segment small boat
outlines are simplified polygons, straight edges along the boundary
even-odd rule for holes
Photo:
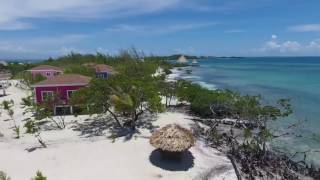
[[[192,62],[191,66],[199,66],[198,62],[195,58]]]

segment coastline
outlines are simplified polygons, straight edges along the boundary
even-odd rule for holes
[[[216,85],[207,83],[203,81],[199,81],[200,77],[194,76],[193,76],[191,71],[191,74],[188,74],[187,71],[191,69],[189,68],[192,68],[192,66],[188,66],[186,67],[175,67],[171,69],[171,74],[168,75],[166,79],[168,81],[176,81],[180,79],[192,81],[193,82],[200,85],[201,86],[207,88],[211,90],[216,90],[217,88],[217,86]],[[199,80],[194,80],[197,79]]]
[[[297,176],[304,179],[311,179],[313,178],[303,175],[303,174],[308,171],[314,177],[318,177],[319,175],[319,171],[317,167],[312,164],[312,162],[305,160],[307,159],[302,160],[306,153],[310,152],[311,155],[312,151],[313,150],[301,151],[294,151],[293,155],[288,152],[284,152],[280,151],[283,149],[272,146],[268,152],[269,156],[273,158],[275,162],[279,161],[280,164],[281,159],[286,159],[286,163],[288,163],[288,166],[294,166],[295,170],[296,171],[292,172],[293,176]],[[172,74],[168,75],[170,79],[178,80],[180,79],[190,81],[197,84],[205,88],[209,88],[205,86],[207,85],[203,85],[195,80],[191,80],[188,78],[184,77],[186,69],[178,68],[173,68]],[[226,129],[230,128],[230,126],[234,126],[236,120],[232,119],[223,119],[221,120],[214,120],[213,122],[224,126],[219,128],[218,128],[220,132],[227,133]],[[212,119],[204,119],[201,118],[197,119],[193,119],[209,126],[212,124]],[[240,143],[243,136],[243,134],[238,132],[238,136],[240,136]],[[239,131],[243,131],[243,128],[240,126],[238,130]],[[241,168],[244,168],[239,163],[239,161],[237,165]],[[243,124],[247,123],[246,122],[246,121],[242,122],[238,122],[238,123]],[[222,147],[221,151],[225,151]],[[315,153],[318,150],[314,150]],[[286,168],[284,167],[280,167],[280,169],[282,168]],[[265,172],[266,175],[269,172]]]

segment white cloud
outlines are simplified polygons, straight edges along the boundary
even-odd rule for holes
[[[135,25],[123,24],[117,24],[119,25],[114,25],[116,26],[106,28],[105,30],[109,32],[116,32],[114,33],[123,32],[142,32],[146,30],[146,27],[144,26]]]
[[[302,47],[299,42],[293,41],[278,42],[278,38],[277,35],[272,35],[271,38],[271,40],[267,41],[260,50],[265,52],[269,51],[285,53],[288,52],[295,52],[299,51]]]
[[[289,41],[291,40],[281,42],[279,41],[277,36],[276,35],[272,35],[270,40],[264,43],[263,47],[256,50],[259,52],[275,54],[309,54],[307,55],[314,54],[319,54],[320,48],[320,39],[317,39],[312,41],[307,44],[304,44],[304,45],[296,41]]]
[[[0,30],[15,30],[28,29],[32,29],[33,27],[32,25],[27,23],[22,22],[18,22],[14,21],[12,22],[5,22],[1,23],[0,21]]]
[[[112,27],[106,28],[106,31],[109,32],[118,33],[127,32],[139,34],[161,34],[172,33],[182,31],[186,31],[194,29],[198,29],[210,27],[217,25],[219,23],[213,22],[201,22],[197,23],[182,23],[154,25],[140,25],[120,24]]]
[[[5,53],[3,52],[10,53],[28,53],[35,52],[35,50],[29,47],[30,48],[27,48],[23,46],[15,44],[7,43],[0,42],[0,52]]]
[[[189,2],[187,1],[185,2],[189,7],[197,9],[201,11],[221,12],[226,13],[224,12],[238,11],[252,9],[260,8],[269,5],[270,3],[275,4],[276,2],[269,0],[220,0],[206,0],[208,1],[203,0],[191,1],[189,0]],[[200,3],[198,2],[203,2],[203,4],[197,4],[195,3]]]
[[[78,50],[74,48],[68,48],[65,46],[71,46],[74,44],[79,43],[89,37],[87,35],[75,34],[70,34],[68,35],[52,37],[21,38],[6,40],[0,40],[0,53],[2,56],[17,57],[42,57],[55,56],[65,54],[65,52],[69,52],[73,50],[73,51],[78,52]]]
[[[94,18],[102,16],[108,18],[127,15],[134,15],[159,11],[170,8],[172,8],[179,4],[183,0],[163,0],[159,1],[151,0],[0,0],[0,30],[20,29],[25,28],[29,28],[33,25],[24,20],[28,19],[51,18],[78,19]]]
[[[204,28],[217,25],[219,23],[213,22],[203,22],[201,23],[192,23],[182,24],[170,25],[166,27],[161,30],[157,30],[160,32],[165,32],[163,33],[171,32],[175,32],[188,30]]]
[[[300,51],[302,47],[299,42],[295,41],[287,41],[283,43],[280,46],[280,52],[296,52]]]
[[[320,24],[305,24],[303,25],[299,25],[291,27],[289,27],[290,32],[291,31],[300,32],[320,32]]]
[[[312,50],[320,50],[320,39],[316,39],[316,40],[311,41],[307,47]]]

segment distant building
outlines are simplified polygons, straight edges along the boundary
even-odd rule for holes
[[[37,66],[29,70],[28,70],[33,76],[40,75],[49,79],[55,77],[55,76],[63,74],[63,69],[62,69],[58,67],[47,65],[41,65]]]
[[[177,62],[180,63],[188,63],[188,61],[184,55],[182,55],[178,58]]]
[[[96,77],[98,78],[102,78],[106,79],[111,75],[113,75],[117,73],[111,66],[103,64],[97,64],[93,67],[95,67]]]
[[[65,75],[61,75],[53,77],[37,83],[32,86],[34,88],[35,96],[35,103],[41,104],[46,102],[52,100],[52,106],[54,114],[73,114],[74,110],[74,107],[70,105],[69,101],[71,97],[72,93],[84,87],[88,86],[91,80],[91,77],[81,75],[73,74],[69,74]]]

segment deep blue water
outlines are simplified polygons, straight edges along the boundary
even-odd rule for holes
[[[287,58],[272,57],[268,58],[233,58],[227,59],[223,58],[219,59],[199,60],[200,67],[191,67],[192,71],[191,75],[183,74],[184,78],[197,82],[209,88],[225,88],[237,91],[243,94],[258,95],[262,95],[264,103],[269,104],[275,103],[278,98],[290,98],[294,111],[293,115],[288,118],[277,121],[270,124],[274,129],[287,131],[287,127],[298,120],[308,120],[301,126],[291,131],[306,136],[302,138],[293,136],[280,139],[275,142],[273,146],[278,146],[288,151],[311,149],[316,149],[320,150],[320,142],[315,141],[316,134],[320,134],[320,57],[305,57]],[[309,158],[320,163],[320,154],[313,154]]]

